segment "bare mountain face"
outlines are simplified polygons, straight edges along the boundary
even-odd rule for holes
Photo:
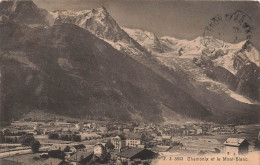
[[[8,1],[2,1],[0,4],[0,14],[1,18],[5,20],[7,19],[12,20],[19,23],[24,24],[32,24],[49,25],[54,21],[50,21],[50,16],[51,16],[48,11],[43,9],[39,9],[33,2],[32,0],[10,0]]]
[[[51,13],[56,22],[51,26],[49,17],[44,17],[46,21],[37,21],[44,26],[30,26],[36,22],[24,22],[9,18],[0,20],[0,50],[1,82],[1,121],[17,118],[32,110],[40,110],[67,116],[94,119],[108,119],[125,121],[136,120],[143,120],[153,122],[163,122],[167,120],[196,119],[224,123],[254,123],[259,121],[259,105],[242,103],[232,98],[225,93],[216,92],[210,89],[210,85],[206,86],[198,83],[189,74],[186,67],[196,68],[193,75],[200,75],[203,68],[196,66],[192,61],[193,57],[189,60],[172,57],[174,53],[154,53],[158,56],[151,57],[142,46],[121,29],[104,8],[89,11],[72,12],[68,11],[58,11]],[[164,60],[167,56],[180,61],[167,60],[167,67]],[[38,15],[42,14],[41,9],[35,8],[34,11],[39,11]],[[161,45],[165,47],[165,43],[160,39]],[[34,6],[30,3],[23,3],[25,5]],[[249,76],[238,72],[240,76]],[[0,8],[2,13],[7,8]],[[244,70],[251,70],[249,67]]]

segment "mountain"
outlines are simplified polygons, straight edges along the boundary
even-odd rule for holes
[[[89,31],[93,34],[109,43],[116,49],[124,53],[134,56],[146,56],[147,51],[137,42],[126,33],[117,23],[110,15],[104,7],[103,7],[91,10],[85,10],[76,12],[72,11],[61,11],[57,10],[51,13],[52,14],[55,21],[55,24],[64,23],[71,23],[76,25]]]
[[[260,55],[258,50],[254,47],[250,41],[243,41],[239,43],[235,44],[231,44],[211,37],[203,38],[205,37],[199,37],[195,39],[190,41],[186,40],[179,40],[175,38],[169,37],[162,37],[161,42],[167,53],[159,55],[157,58],[162,63],[167,66],[171,67],[168,63],[171,61],[184,61],[190,64],[181,65],[182,68],[188,72],[191,68],[198,71],[195,77],[192,73],[188,73],[199,81],[209,81],[214,80],[214,81],[222,83],[228,87],[225,91],[230,90],[236,93],[236,96],[239,96],[240,100],[245,96],[244,100],[250,99],[248,100],[259,102],[260,100],[260,76],[259,72],[260,66]],[[172,68],[176,66],[172,64]],[[169,57],[172,57],[169,62]],[[203,69],[199,70],[199,67]],[[209,78],[212,80],[207,80]]]
[[[123,30],[127,32],[133,39],[137,41],[137,42],[148,50],[155,52],[163,53],[164,51],[162,46],[158,38],[155,34],[155,33],[147,31],[136,29],[123,28]]]
[[[42,24],[32,26],[33,22],[25,22],[3,17],[0,23],[1,108],[1,121],[6,121],[20,117],[24,114],[34,110],[46,111],[60,115],[81,118],[104,120],[124,121],[139,120],[159,123],[168,121],[173,122],[184,122],[190,120],[203,120],[221,123],[254,123],[259,122],[259,105],[252,103],[245,103],[231,97],[230,94],[237,97],[236,93],[227,94],[222,92],[222,83],[216,84],[205,82],[198,82],[196,78],[206,76],[203,69],[193,62],[194,55],[180,55],[170,52],[149,54],[141,45],[127,34],[115,21],[103,7],[95,10],[74,12],[70,11],[56,11],[51,14],[55,24],[47,24],[47,20],[53,20],[46,17]],[[249,76],[243,72],[237,72],[238,76],[244,77]],[[255,72],[249,67],[245,67],[244,70]],[[35,8],[38,13],[37,15],[41,15],[41,9]],[[32,6],[31,2],[23,5]],[[221,86],[221,90],[215,89]],[[163,42],[159,40],[163,47]],[[198,53],[195,57],[200,57]],[[200,42],[199,38],[196,42]]]
[[[4,1],[0,2],[0,17],[5,19],[9,19],[15,21],[19,23],[26,24],[34,24],[49,25],[53,23],[53,21],[51,21],[50,16],[51,16],[48,11],[44,9],[40,9],[34,4],[32,0],[10,0],[8,1]]]
[[[192,97],[153,72],[153,71],[137,62],[130,57],[119,52],[105,42],[96,37],[87,31],[72,24],[65,24],[55,25],[49,28],[39,27],[32,28],[12,22],[6,22],[0,24],[1,33],[0,33],[2,80],[2,115],[5,120],[14,116],[18,116],[33,109],[38,109],[64,115],[68,115],[76,117],[83,116],[106,118],[125,121],[130,120],[129,116],[136,116],[147,121],[162,122],[164,109],[190,117],[199,118],[204,119],[212,114],[196,101]]]

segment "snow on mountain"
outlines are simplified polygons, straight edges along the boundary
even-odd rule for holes
[[[158,53],[154,56],[158,62],[176,71],[184,72],[190,79],[212,91],[219,93],[224,92],[232,98],[238,101],[249,104],[253,104],[255,103],[251,98],[254,100],[259,100],[259,94],[250,92],[250,88],[255,90],[259,89],[259,85],[255,84],[258,79],[260,80],[259,72],[259,61],[260,55],[258,50],[252,45],[250,41],[243,41],[236,44],[232,44],[210,37],[205,38],[203,37],[199,37],[193,40],[181,40],[167,36],[160,39],[166,53]]]
[[[201,52],[205,47],[202,43],[201,37],[196,38],[196,39],[191,41],[187,40],[180,40],[172,37],[164,36],[166,37],[162,37],[160,40],[163,46],[166,50],[168,52],[173,52],[178,53],[178,52],[180,49],[183,54],[197,54],[201,53]]]
[[[138,29],[135,29],[123,28],[124,31],[128,33],[128,35],[132,37],[135,40],[141,45],[147,49],[151,51],[160,52],[158,53],[163,53],[163,49],[161,44],[158,38],[155,34],[155,33]]]
[[[205,48],[214,49],[224,49],[228,48],[232,46],[232,44],[226,43],[220,40],[216,39],[212,37],[202,37],[200,36],[194,39],[195,40],[177,39],[173,37],[165,36],[161,38],[160,39],[160,40],[162,44],[168,52],[178,52],[181,48],[184,55],[185,54],[201,54],[202,52]]]
[[[203,54],[213,58],[215,58],[212,60],[216,66],[221,66],[229,71],[234,74],[237,72],[238,68],[236,68],[234,63],[235,59],[239,57],[245,62],[249,61],[254,63],[258,66],[260,66],[260,55],[258,50],[254,47],[253,47],[251,43],[247,41],[243,41],[239,43],[235,44],[231,44],[211,37],[206,38],[202,37],[199,37],[193,40],[181,40],[171,37],[166,36],[161,38],[160,40],[164,48],[169,52],[178,54],[182,58],[186,58],[191,57],[189,58],[199,57]]]
[[[127,53],[131,55],[143,54],[145,50],[142,46],[129,36],[117,23],[110,15],[104,7],[103,7],[91,10],[76,11],[78,12],[72,11],[64,11],[66,10],[61,11],[57,10],[53,12],[52,13],[53,17],[55,20],[55,24],[66,23],[71,23],[76,25],[89,31],[93,34],[102,39],[108,42],[116,49],[122,52]]]
[[[216,93],[225,94],[238,101],[243,103],[252,104],[256,104],[256,102],[254,102],[242,95],[237,93],[237,92],[231,90],[224,84],[211,79],[204,73],[204,69],[200,67],[198,67],[194,64],[189,56],[178,56],[178,54],[174,53],[163,53],[159,54],[159,52],[156,57],[157,61],[161,64],[168,67],[168,68],[172,69],[176,72],[184,72],[188,77],[192,83],[197,85],[206,87],[209,91],[212,91]]]

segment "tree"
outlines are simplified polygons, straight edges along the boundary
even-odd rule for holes
[[[48,155],[53,158],[55,158],[64,159],[66,155],[63,151],[57,150],[52,150],[48,152]]]
[[[31,143],[36,140],[35,139],[34,137],[30,135],[25,135],[27,136],[22,136],[20,140],[21,144],[25,146],[31,146]]]
[[[113,150],[115,147],[112,143],[110,139],[109,139],[107,143],[105,145],[106,148],[110,150]]]
[[[51,133],[50,133],[48,137],[50,139],[58,140],[57,139],[59,138],[59,134],[57,133],[53,133],[55,132]]]
[[[5,129],[3,132],[3,133],[5,136],[9,136],[12,135],[11,131],[9,129]]]
[[[80,135],[73,134],[71,140],[76,142],[80,142],[81,140],[81,139]]]
[[[33,153],[37,153],[38,152],[41,145],[39,141],[35,140],[36,141],[31,142],[31,149]]]
[[[68,146],[66,146],[63,151],[66,152],[70,152],[70,147]]]
[[[5,143],[5,138],[4,135],[2,133],[0,134],[0,143]],[[1,131],[0,131],[1,132]]]

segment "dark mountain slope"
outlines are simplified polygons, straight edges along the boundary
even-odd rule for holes
[[[43,25],[48,24],[50,23],[47,18],[49,17],[49,13],[46,11],[48,10],[40,9],[34,4],[32,0],[14,0],[12,1],[4,1],[0,3],[0,17],[5,17],[11,20],[24,24],[41,24]]]
[[[38,109],[64,115],[68,115],[76,117],[107,118],[128,121],[132,114],[139,116],[148,121],[157,122],[163,121],[162,114],[159,104],[162,104],[174,111],[183,115],[196,118],[205,119],[212,114],[192,98],[192,97],[131,58],[119,52],[103,41],[99,39],[87,31],[71,24],[66,24],[56,25],[50,28],[39,27],[35,28],[29,28],[10,22],[0,23],[0,30],[2,81],[2,109],[1,116],[5,116],[4,114],[10,114],[9,118],[5,117],[3,120],[9,119],[13,116],[18,116],[33,109]],[[9,30],[8,34],[3,29]]]

